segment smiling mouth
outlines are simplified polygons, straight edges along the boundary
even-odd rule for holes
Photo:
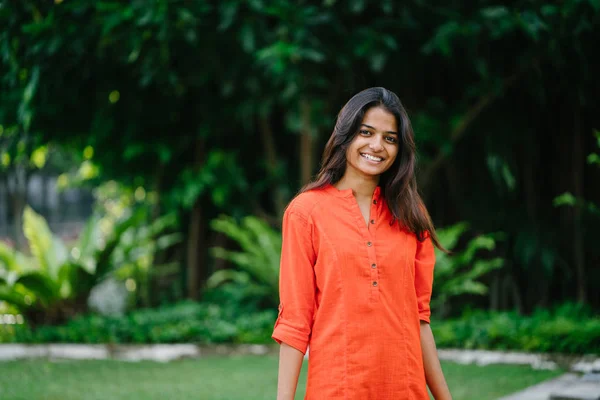
[[[370,161],[376,162],[380,162],[383,161],[383,158],[379,157],[377,157],[364,153],[360,153],[361,156],[366,159]]]

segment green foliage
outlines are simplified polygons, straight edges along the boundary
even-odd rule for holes
[[[569,192],[564,192],[564,193],[554,198],[553,203],[555,207],[567,206],[580,208],[595,216],[600,216],[600,205],[582,198],[578,198]],[[600,166],[600,154],[593,152],[588,155],[587,160],[588,164]],[[594,134],[596,140],[596,144],[599,150],[600,148],[600,131],[596,131]]]
[[[600,166],[600,154],[593,152],[595,153],[590,153],[587,158],[588,165],[589,164],[596,165]],[[596,143],[599,150],[600,150],[600,131],[596,131],[594,135],[596,139]]]
[[[231,262],[238,269],[227,269],[214,272],[206,283],[210,289],[229,282],[235,283],[246,295],[273,307],[277,305],[279,297],[278,290],[279,266],[281,247],[281,234],[269,226],[265,221],[253,216],[246,216],[239,222],[229,216],[223,216],[210,222],[213,229],[226,235],[237,243],[242,250],[236,251],[220,248],[212,248],[212,256]]]
[[[446,3],[342,1],[306,2],[301,7],[287,0],[238,2],[201,0],[190,2],[152,1],[93,1],[4,2],[0,12],[0,86],[0,155],[2,163],[11,166],[42,165],[45,146],[62,145],[78,153],[88,146],[94,149],[93,163],[86,158],[78,176],[118,180],[132,187],[142,186],[156,190],[162,208],[186,216],[191,206],[202,207],[203,225],[224,211],[231,215],[278,215],[300,184],[298,176],[314,167],[341,105],[353,94],[366,87],[382,85],[397,91],[410,112],[420,153],[420,186],[442,226],[467,219],[475,231],[505,231],[513,278],[527,309],[554,286],[573,287],[575,245],[564,241],[561,234],[573,224],[568,217],[559,219],[551,201],[572,179],[572,137],[588,129],[598,108],[597,85],[599,7],[597,0],[534,1],[500,4],[491,0]],[[525,291],[528,280],[545,277],[537,290]],[[584,226],[593,256],[596,231]],[[593,275],[592,257],[585,257],[587,275]],[[23,162],[10,164],[18,154],[24,154]],[[299,137],[315,151],[297,145]],[[586,173],[584,185],[598,179]],[[566,288],[559,296],[569,298],[573,294]],[[588,160],[594,164],[600,159],[592,154]]]
[[[33,211],[29,206],[24,209],[23,228],[25,236],[28,240],[31,253],[37,261],[40,272],[48,276],[54,281],[58,281],[62,272],[61,268],[65,267],[68,256],[68,252],[64,243],[57,237],[52,234],[44,218]],[[65,289],[70,291],[70,288]]]
[[[252,302],[268,306],[278,305],[278,284],[281,243],[281,235],[261,219],[251,216],[245,217],[239,222],[230,217],[222,216],[211,223],[214,230],[225,234],[240,247],[239,251],[220,248],[212,248],[212,254],[233,264],[237,268],[220,270],[213,273],[206,283],[209,288],[222,287],[238,299],[239,303]],[[498,257],[484,258],[484,254],[495,250],[497,238],[493,235],[479,235],[469,240],[463,249],[450,255],[437,251],[436,256],[434,297],[431,305],[442,315],[446,315],[452,298],[463,295],[482,295],[487,293],[487,286],[479,280],[490,272],[503,266],[503,260]],[[468,229],[466,222],[438,230],[438,235],[442,244],[449,249],[456,249],[462,236]]]
[[[463,250],[457,251],[450,255],[436,249],[436,263],[434,271],[434,287],[432,305],[443,317],[449,311],[450,299],[457,296],[469,294],[474,295],[485,295],[488,290],[487,286],[479,280],[491,271],[500,268],[504,265],[504,260],[499,257],[482,257],[482,253],[491,253],[496,247],[497,236],[492,235],[479,235],[469,240]],[[436,230],[442,246],[451,251],[456,248],[462,236],[468,229],[468,224],[460,223],[452,226]]]
[[[530,316],[523,316],[513,312],[491,312],[477,311],[467,313],[459,319],[440,321],[435,321],[432,326],[437,346],[441,348],[485,349],[500,350],[512,350],[532,352],[576,354],[600,354],[600,319],[587,308],[579,304],[566,304],[553,310],[537,310]]]
[[[165,306],[155,309],[140,309],[119,317],[105,317],[94,315],[81,315],[60,326],[41,326],[33,329],[25,325],[0,326],[0,341],[17,343],[192,343],[206,344],[213,343],[271,343],[270,337],[276,315],[275,310],[251,311],[227,304],[184,302],[178,304]],[[450,348],[508,350],[547,353],[582,354],[600,354],[600,319],[587,308],[578,304],[566,304],[553,310],[537,310],[530,316],[523,316],[513,312],[496,312],[470,311],[458,319],[433,321],[432,328],[439,348]]]
[[[44,168],[51,151],[46,144],[45,146],[39,137],[33,137],[21,134],[18,130],[12,127],[4,127],[0,124],[0,172],[6,172],[20,167],[29,170],[38,170]]]
[[[85,309],[87,296],[93,287],[111,273],[123,279],[140,276],[139,269],[149,269],[155,249],[167,248],[180,240],[180,234],[163,234],[166,229],[172,227],[176,222],[171,215],[158,218],[146,227],[143,223],[147,210],[140,208],[129,210],[115,220],[103,220],[106,233],[102,235],[100,219],[96,214],[88,220],[77,242],[69,252],[62,240],[51,232],[44,218],[27,206],[24,213],[24,231],[29,243],[32,257],[12,249],[0,242],[0,300],[16,305],[34,324],[43,320],[50,322],[64,319],[68,313]]]
[[[208,303],[183,302],[178,304],[165,306],[155,309],[140,309],[119,317],[106,317],[95,315],[81,315],[60,326],[42,326],[32,329],[25,325],[12,326],[15,332],[8,341],[18,343],[135,343],[139,344],[154,343],[197,343],[201,344],[218,343],[269,343],[276,314],[274,310],[250,313],[243,313],[235,308]]]
[[[2,291],[0,295],[1,299],[17,306],[24,311],[31,308],[49,308],[61,300],[73,296],[73,289],[69,280],[71,273],[72,265],[67,262],[68,254],[66,248],[60,239],[53,236],[48,227],[45,220],[27,206],[24,213],[24,232],[29,242],[33,257],[29,257],[2,244],[2,261],[0,265],[0,270],[4,278],[1,284]]]
[[[23,315],[19,314],[19,310],[15,306],[4,301],[0,301],[0,343],[4,343],[12,341],[14,337],[15,333],[15,328],[24,323]]]
[[[170,197],[170,201],[175,204],[179,204],[188,209],[191,209],[198,198],[202,197],[205,193],[209,193],[212,201],[215,206],[221,209],[226,209],[228,204],[233,202],[232,196],[237,191],[245,191],[249,188],[244,177],[244,171],[241,167],[234,153],[216,149],[210,152],[206,160],[198,171],[193,168],[187,168],[183,170],[173,188]]]

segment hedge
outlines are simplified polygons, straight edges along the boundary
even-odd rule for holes
[[[509,350],[546,353],[581,354],[600,354],[600,318],[585,307],[573,304],[566,304],[552,311],[546,310],[538,310],[529,316],[523,316],[513,312],[488,312],[478,311],[466,313],[459,319],[432,322],[432,327],[438,348],[486,349],[491,350]]]
[[[229,305],[184,302],[155,309],[136,310],[123,317],[103,317],[96,315],[87,315],[78,317],[61,326],[43,326],[33,330],[24,325],[0,325],[0,342],[34,343],[196,343],[200,344],[221,343],[274,343],[270,337],[276,316],[276,310],[246,312]],[[538,310],[528,317],[512,312],[467,311],[461,318],[443,321],[432,321],[432,327],[438,348],[506,350],[548,353],[581,354],[600,354],[600,318],[584,307],[578,305],[568,304],[554,310]]]
[[[263,311],[245,314],[236,313],[229,308],[213,304],[183,302],[155,309],[140,309],[121,317],[105,317],[97,315],[85,315],[77,317],[62,326],[41,326],[34,330],[24,325],[0,326],[0,330],[12,330],[11,334],[0,334],[0,341],[17,343],[87,343],[91,344],[108,343],[127,343],[136,344],[159,343],[196,343],[200,344],[221,343],[264,343],[269,341],[277,311]]]

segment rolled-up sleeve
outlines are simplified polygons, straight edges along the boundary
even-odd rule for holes
[[[280,295],[279,314],[271,337],[280,344],[283,342],[305,354],[307,349],[312,328],[313,316],[315,305],[315,283],[314,268],[316,257],[312,240],[312,225],[305,216],[298,212],[288,209],[283,217],[282,236],[282,248],[280,266],[279,287]]]
[[[431,314],[430,305],[434,275],[435,255],[433,244],[428,234],[426,238],[423,242],[417,240],[417,247],[415,259],[415,287],[418,305],[419,316],[419,320],[429,323]]]

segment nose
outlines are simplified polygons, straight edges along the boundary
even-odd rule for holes
[[[383,150],[383,144],[382,142],[383,138],[379,135],[373,135],[370,141],[369,146],[369,147],[372,151],[377,152]]]

